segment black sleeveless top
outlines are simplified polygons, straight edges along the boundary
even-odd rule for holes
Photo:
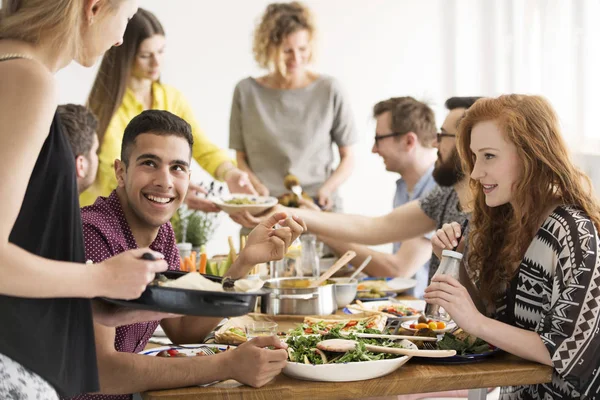
[[[99,391],[99,386],[92,318],[91,301],[87,299],[64,298],[60,299],[30,299],[0,295],[0,352],[42,377],[56,389],[59,395],[69,397],[80,393]],[[75,171],[74,157],[69,143],[62,132],[56,113],[48,136],[44,143],[32,173],[20,211],[9,238],[10,242],[32,253],[48,259],[79,262],[85,262],[84,245]],[[16,264],[10,268],[20,268]]]

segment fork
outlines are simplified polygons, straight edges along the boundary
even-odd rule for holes
[[[202,345],[203,346],[195,347],[189,347],[178,345],[172,345],[172,347],[181,349],[192,350],[196,350],[201,353],[205,355],[215,355],[216,353],[210,347]]]
[[[423,347],[428,350],[437,350],[437,348],[435,344],[431,342],[423,342]]]

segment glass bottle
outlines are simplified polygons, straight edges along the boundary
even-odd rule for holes
[[[441,275],[447,275],[459,280],[460,264],[464,254],[450,250],[444,250],[442,253],[442,257],[438,268],[434,275],[434,276]],[[425,314],[426,318],[439,321],[450,321],[451,317],[444,308],[437,305],[427,303],[425,310]]]
[[[302,270],[305,275],[311,275],[314,277],[320,276],[320,269],[319,256],[317,250],[316,240],[316,236],[312,234],[305,234],[300,237],[301,239],[302,247],[301,264]]]

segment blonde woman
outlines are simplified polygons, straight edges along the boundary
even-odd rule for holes
[[[225,182],[231,192],[255,194],[246,173],[237,168],[226,152],[212,143],[200,128],[189,104],[181,92],[173,87],[161,82],[160,77],[166,43],[166,35],[163,26],[154,14],[147,10],[140,8],[131,20],[126,29],[121,46],[113,48],[107,52],[103,59],[88,100],[89,106],[99,120],[99,167],[96,179],[91,187],[80,196],[81,206],[91,205],[100,196],[107,197],[117,186],[114,170],[114,161],[119,158],[125,128],[132,119],[143,111],[149,109],[166,110],[186,120],[192,127],[194,137],[193,158],[212,176]],[[205,191],[199,186],[191,183],[185,203],[190,207],[208,212],[218,212],[219,210],[214,203],[197,195]]]
[[[238,166],[249,174],[251,182],[261,195],[279,196],[287,191],[284,186],[284,178],[289,172],[297,177],[306,192],[316,200],[321,207],[328,209],[341,207],[336,190],[351,174],[354,163],[353,145],[357,139],[357,134],[348,102],[343,93],[339,84],[334,78],[311,71],[308,67],[313,57],[313,44],[315,36],[315,27],[309,8],[298,2],[269,4],[254,34],[254,57],[259,66],[269,71],[267,75],[256,78],[249,77],[238,83],[234,91],[230,120],[230,147],[236,150]],[[338,147],[340,162],[337,168],[333,167],[334,156],[332,148],[334,143]]]

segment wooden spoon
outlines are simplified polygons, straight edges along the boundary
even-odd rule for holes
[[[330,267],[319,279],[311,281],[309,288],[315,288],[320,286],[336,272],[356,256],[356,252],[349,250]]]
[[[415,344],[407,340],[403,340],[400,344],[408,348],[395,348],[365,344],[365,349],[372,352],[379,353],[397,354],[400,355],[436,358],[450,357],[456,355],[456,350],[421,350],[417,349]],[[330,339],[317,343],[316,347],[321,350],[333,352],[345,352],[354,350],[358,344],[358,341],[343,339]]]
[[[347,336],[351,334],[359,338],[373,338],[395,340],[401,340],[420,341],[424,341],[437,342],[437,337],[414,336],[402,335],[373,334],[369,333],[340,333]]]

